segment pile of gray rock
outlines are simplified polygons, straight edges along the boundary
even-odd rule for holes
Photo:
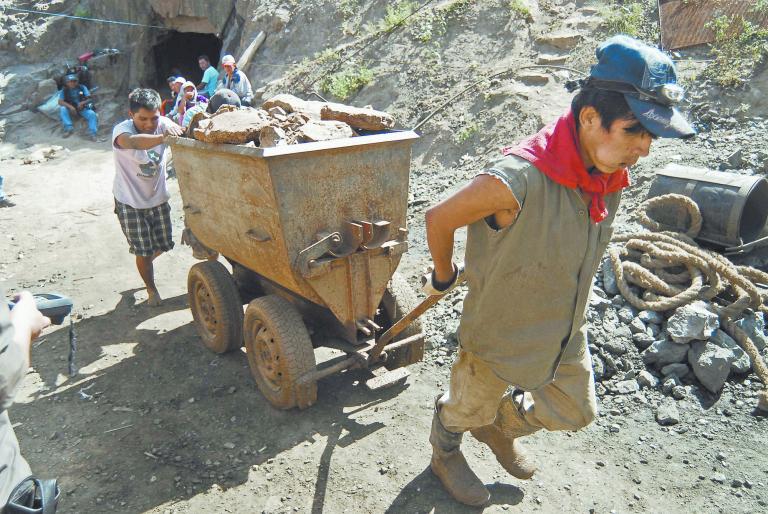
[[[639,311],[627,302],[619,292],[610,262],[606,260],[596,279],[587,314],[589,341],[598,394],[624,395],[649,391],[659,391],[674,400],[683,400],[695,390],[698,395],[703,390],[717,396],[729,379],[743,383],[753,369],[750,358],[729,335],[722,330],[718,317],[709,302],[697,301],[668,312]],[[738,324],[752,339],[763,355],[768,354],[764,314],[748,311]],[[670,403],[664,403],[659,423],[670,424]],[[756,394],[752,388],[747,388],[746,398]],[[759,383],[755,377],[750,382]]]

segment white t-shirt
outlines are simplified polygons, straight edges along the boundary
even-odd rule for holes
[[[122,149],[116,145],[116,138],[123,134],[135,135],[139,133],[130,119],[120,123],[113,128],[112,142],[116,171],[113,187],[113,193],[116,200],[137,209],[143,209],[155,207],[169,200],[170,196],[166,186],[166,144],[161,144],[147,150]],[[165,133],[163,128],[174,123],[166,117],[160,116],[157,128],[153,134],[158,135]]]

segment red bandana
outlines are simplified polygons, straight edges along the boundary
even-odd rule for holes
[[[570,110],[555,122],[546,126],[537,133],[513,147],[504,147],[502,153],[506,156],[512,154],[527,160],[554,182],[572,189],[578,189],[591,195],[589,210],[591,219],[597,224],[606,218],[608,214],[603,195],[619,191],[629,185],[629,176],[627,167],[610,175],[598,172],[590,174],[585,167],[580,154],[578,139],[574,116]]]

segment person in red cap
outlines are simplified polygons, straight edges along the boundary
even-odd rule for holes
[[[527,480],[537,470],[520,445],[519,438],[541,430],[577,430],[590,424],[596,413],[595,388],[586,331],[585,314],[593,277],[611,237],[622,190],[629,185],[629,168],[649,153],[652,141],[658,137],[691,137],[695,132],[675,106],[683,98],[673,63],[664,53],[627,36],[616,36],[599,45],[596,62],[586,79],[571,84],[573,90],[580,88],[567,112],[533,136],[503,150],[501,157],[457,192],[429,209],[426,214],[427,239],[434,270],[424,278],[424,292],[441,296],[466,279],[468,290],[458,331],[459,349],[447,391],[436,398],[430,441],[433,448],[431,468],[450,494],[464,504],[480,506],[489,500],[489,491],[469,467],[459,447],[465,431],[489,446],[502,466],[513,476]],[[466,267],[453,262],[454,231],[467,225]]]

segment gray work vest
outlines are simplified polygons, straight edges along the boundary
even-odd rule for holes
[[[609,216],[598,225],[591,221],[588,207],[579,190],[570,189],[554,182],[528,162],[518,156],[508,156],[495,163],[492,169],[505,175],[523,174],[528,186],[520,214],[512,225],[496,231],[483,219],[468,226],[465,261],[468,289],[458,334],[461,346],[488,364],[499,377],[524,390],[534,390],[553,381],[560,361],[579,357],[586,349],[584,317],[594,274],[613,233],[611,226],[620,201],[620,192],[605,196]]]

